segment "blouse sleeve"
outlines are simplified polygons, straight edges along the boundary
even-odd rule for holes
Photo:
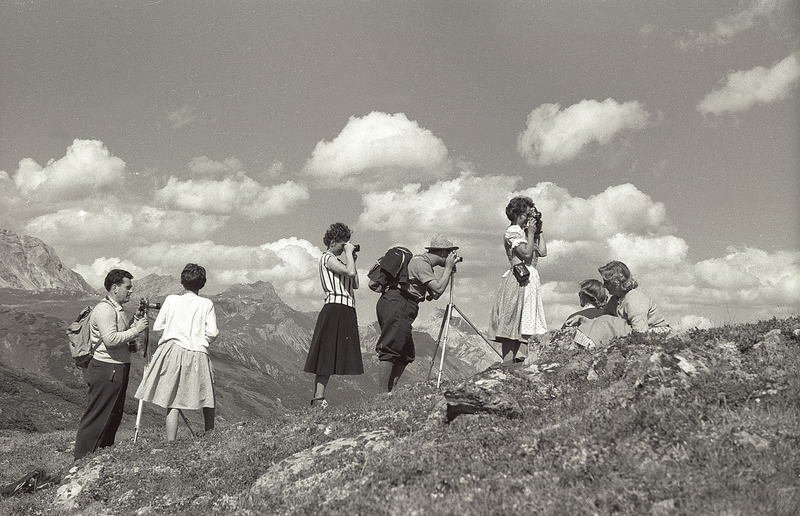
[[[509,244],[509,248],[512,249],[519,245],[527,243],[527,239],[524,232],[521,227],[517,225],[513,225],[505,230],[504,238]]]
[[[155,319],[153,326],[153,331],[164,331],[166,324],[166,315],[170,305],[169,301],[171,296],[168,296],[165,300]]]
[[[211,342],[218,336],[219,332],[217,325],[214,307],[212,302],[209,302],[209,308],[205,320],[206,325],[205,330],[205,334],[208,342]]]

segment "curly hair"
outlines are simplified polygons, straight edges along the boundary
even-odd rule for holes
[[[619,261],[612,261],[598,269],[605,283],[617,285],[624,291],[628,292],[638,287],[638,283],[633,278],[629,269],[625,264]]]
[[[534,202],[530,197],[524,196],[516,196],[510,200],[505,210],[506,215],[510,222],[515,222],[518,216],[529,211],[530,208],[534,207]]]
[[[596,279],[588,279],[580,282],[580,287],[579,296],[584,297],[595,306],[598,307],[605,305],[608,298],[607,290],[603,286],[602,282]]]
[[[206,271],[204,267],[193,263],[187,263],[181,274],[181,283],[187,290],[194,291],[198,291],[204,287],[206,282]]]
[[[330,225],[329,229],[325,233],[323,240],[324,245],[328,247],[335,242],[344,242],[349,241],[352,233],[349,227],[343,223],[337,222]]]

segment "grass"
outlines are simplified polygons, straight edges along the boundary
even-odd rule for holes
[[[392,396],[380,395],[351,406],[281,412],[268,419],[230,423],[199,439],[182,438],[173,446],[164,444],[161,427],[149,427],[136,445],[125,430],[116,445],[76,464],[103,466],[100,482],[89,485],[77,501],[84,513],[140,513],[355,514],[795,514],[800,502],[800,343],[790,335],[800,317],[690,332],[673,338],[632,336],[612,342],[607,349],[586,352],[571,346],[567,335],[557,332],[540,350],[534,362],[548,371],[535,373],[529,368],[511,368],[501,390],[519,400],[525,415],[517,420],[488,414],[460,416],[448,425],[442,421],[443,397],[431,382],[405,386]],[[51,470],[71,466],[71,431],[42,434],[0,434],[1,478],[10,479],[36,464]],[[0,501],[0,514],[51,514],[59,512],[52,504],[52,490]],[[325,455],[314,447],[382,428],[392,434],[378,449],[355,447]],[[253,496],[249,489],[269,470],[274,486]],[[309,459],[295,475],[280,461],[292,457]],[[679,366],[688,363],[699,372],[685,375]]]

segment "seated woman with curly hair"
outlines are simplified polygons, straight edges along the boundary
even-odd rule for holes
[[[603,279],[603,284],[608,290],[612,297],[608,305],[608,313],[619,317],[626,321],[634,332],[670,332],[670,327],[649,295],[638,288],[638,283],[634,280],[628,267],[620,261],[612,261],[598,269]]]
[[[612,296],[605,306],[605,315],[591,319],[577,313],[567,319],[565,326],[578,326],[578,331],[574,337],[575,342],[586,347],[605,344],[614,338],[627,335],[633,332],[665,333],[670,331],[670,327],[649,295],[637,288],[638,284],[633,278],[627,266],[620,261],[612,261],[598,269],[603,279],[603,285]]]

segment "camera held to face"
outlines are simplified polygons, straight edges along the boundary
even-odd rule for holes
[[[529,209],[528,213],[528,217],[526,223],[526,227],[534,229],[534,233],[540,233],[542,226],[542,214],[534,205]]]
[[[360,252],[360,244],[353,244],[353,252]]]

